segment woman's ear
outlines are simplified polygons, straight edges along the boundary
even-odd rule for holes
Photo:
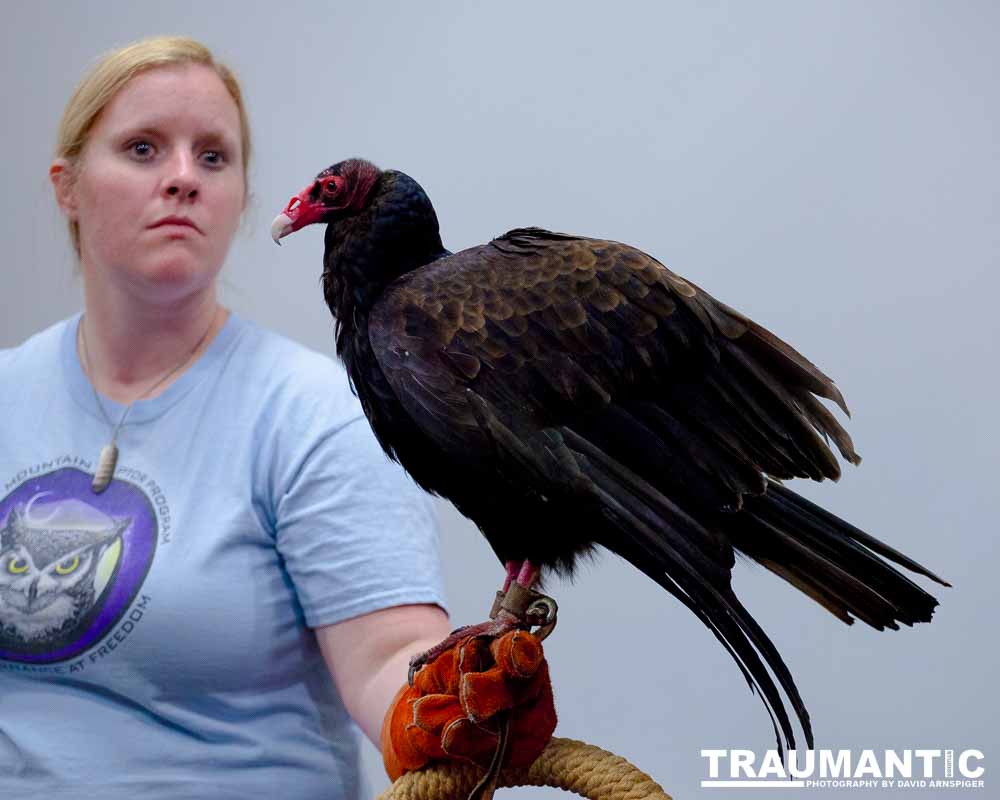
[[[49,175],[54,191],[57,203],[65,215],[71,220],[75,220],[77,215],[77,209],[73,166],[67,159],[59,157],[53,161],[49,169]]]

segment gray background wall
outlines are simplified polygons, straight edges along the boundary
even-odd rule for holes
[[[796,488],[926,563],[953,582],[932,625],[896,633],[846,627],[760,568],[738,566],[735,587],[783,652],[812,713],[819,746],[851,748],[978,748],[987,752],[987,784],[997,751],[997,398],[998,106],[998,5],[991,2],[343,3],[115,2],[4,2],[1,38],[4,178],[0,232],[7,254],[0,277],[0,346],[9,346],[76,309],[81,296],[66,238],[45,177],[57,121],[75,81],[99,52],[145,35],[179,32],[201,38],[234,66],[244,83],[256,136],[253,203],[225,271],[225,301],[238,312],[332,354],[332,324],[318,289],[322,231],[303,232],[278,251],[266,235],[270,218],[321,168],[352,154],[405,170],[421,181],[435,201],[447,246],[457,250],[526,223],[637,244],[793,343],[839,381],[855,414],[849,427],[866,461],[837,484]],[[773,742],[764,711],[725,652],[691,615],[637,573],[608,556],[583,569],[576,585],[551,585],[563,609],[559,629],[547,645],[564,735],[586,739],[630,757],[678,797],[700,796],[704,747],[767,749]],[[482,618],[501,573],[486,545],[454,511],[442,506],[446,567],[456,623]],[[372,749],[365,760],[374,787],[385,785]]]

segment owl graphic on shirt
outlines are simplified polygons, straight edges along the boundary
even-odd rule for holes
[[[39,645],[63,639],[87,621],[95,610],[103,590],[111,579],[121,551],[122,535],[132,522],[130,518],[114,519],[78,500],[67,500],[33,508],[33,500],[23,506],[12,508],[0,532],[0,643],[11,645]]]

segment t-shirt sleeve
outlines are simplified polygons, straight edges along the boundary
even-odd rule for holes
[[[354,411],[341,422],[320,418],[317,426],[286,425],[297,430],[296,439],[276,462],[273,504],[276,544],[310,627],[326,625],[384,608],[405,604],[428,603],[446,607],[438,548],[439,536],[434,500],[414,483],[401,467],[386,456],[352,397]]]

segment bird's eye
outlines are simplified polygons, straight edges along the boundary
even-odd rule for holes
[[[335,179],[331,178],[326,182],[324,189],[327,194],[332,195],[336,193],[339,188],[339,184]]]
[[[79,556],[75,556],[56,565],[55,570],[58,575],[66,575],[74,571],[79,566],[80,560]]]
[[[13,556],[8,563],[8,571],[12,574],[22,574],[27,571],[29,566],[26,561]]]

